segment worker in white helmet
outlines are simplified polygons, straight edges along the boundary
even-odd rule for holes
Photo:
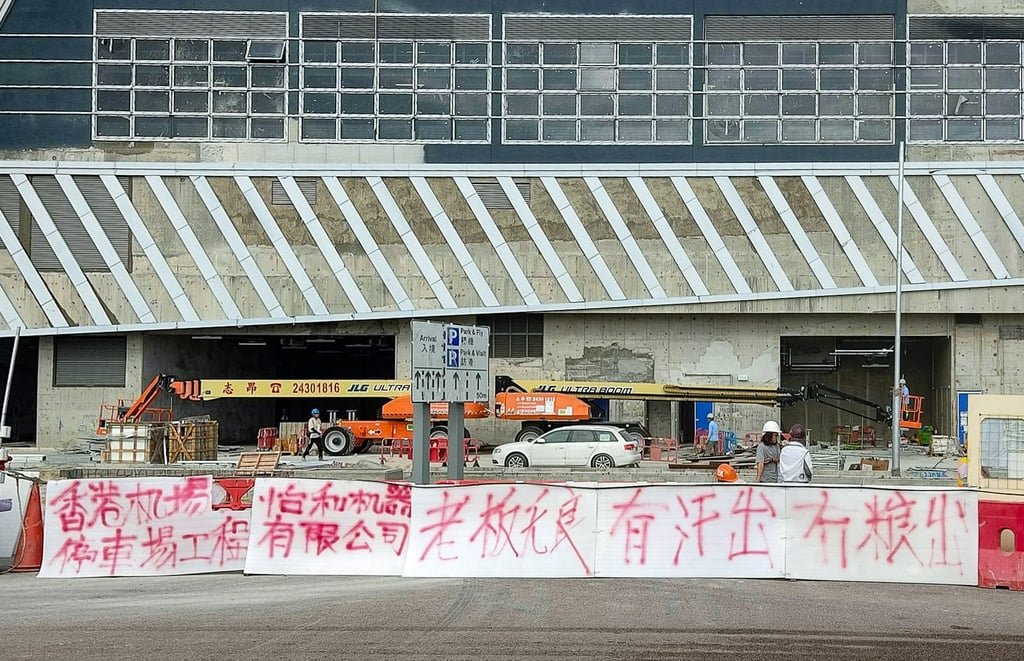
[[[756,482],[765,483],[779,483],[779,470],[780,450],[779,443],[781,436],[781,430],[777,421],[769,420],[763,425],[761,441],[757,447],[756,454]]]

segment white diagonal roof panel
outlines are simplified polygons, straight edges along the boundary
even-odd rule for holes
[[[639,177],[628,177],[627,180],[683,276],[691,290],[698,296],[709,296],[709,291],[657,202],[643,178]]]
[[[157,276],[163,285],[183,320],[189,322],[199,321],[198,314],[156,243],[117,177],[113,174],[101,175],[101,179],[108,192],[128,226]]]
[[[148,175],[144,178],[195,264],[221,309],[228,319],[241,319],[242,315],[221,277],[183,213],[161,177],[154,175]]]
[[[879,283],[859,248],[854,241],[840,215],[817,178],[810,175],[803,175],[801,179],[831,230],[836,239],[853,266],[863,284],[868,287],[877,287]]]
[[[206,177],[193,175],[191,181],[208,212],[230,248],[270,316],[276,318],[284,318],[288,316],[265,276],[228,215]]]
[[[751,289],[700,201],[684,177],[671,177],[670,179],[688,211],[703,234],[706,241],[722,267],[736,293],[743,294],[753,293]]]
[[[983,188],[1010,231],[1019,247],[1024,251],[1024,224],[993,176],[989,175],[979,175],[978,179]]]
[[[498,301],[479,268],[453,224],[425,178],[421,177],[411,177],[413,186],[447,242],[456,258],[483,304],[488,307],[499,306]]]
[[[667,294],[658,279],[625,221],[598,177],[585,177],[584,180],[590,190],[602,212],[608,221],[645,286],[652,297],[657,298],[665,298]]]
[[[58,173],[55,178],[72,206],[111,273],[140,321],[144,323],[155,323],[157,320],[153,313],[104,230],[72,176]]]
[[[240,175],[235,177],[236,182],[258,221],[291,275],[314,315],[327,315],[329,311],[314,284],[296,256],[291,244],[287,240],[249,176]]]
[[[583,302],[585,299],[533,213],[515,183],[511,177],[498,177],[497,180],[520,220],[523,224],[537,249],[567,298],[571,302]]]
[[[416,309],[414,305],[378,244],[339,180],[332,176],[325,176],[322,180],[358,241],[400,310],[409,311]]]
[[[741,197],[729,177],[713,177],[723,196],[729,205],[766,269],[779,291],[793,291],[793,286],[781,264],[778,260],[753,217],[744,203]]]
[[[596,274],[598,279],[612,300],[624,300],[626,296],[608,266],[558,182],[554,177],[542,177],[541,181],[562,217],[568,226],[578,246]]]
[[[845,177],[847,183],[889,250],[889,251],[895,261],[897,253],[897,238],[896,233],[861,178],[857,176],[850,175]],[[901,248],[902,269],[909,282],[913,284],[921,284],[926,282],[904,244]]]
[[[903,187],[904,202],[907,209],[952,280],[957,281],[965,281],[967,278],[957,259],[932,221],[929,215],[917,197],[908,180]],[[894,189],[899,189],[899,179],[896,175],[888,177]]]
[[[479,194],[468,177],[454,177],[455,183],[480,225],[524,302],[528,304],[539,304],[540,300],[511,248],[498,227]]]
[[[762,176],[757,178],[771,201],[780,217],[796,244],[798,249],[807,261],[822,288],[829,289],[837,288],[833,278],[809,237],[806,233],[782,192],[772,177]]]
[[[949,205],[981,255],[993,276],[997,279],[1006,279],[1010,277],[1009,272],[978,223],[974,215],[957,190],[952,181],[947,175],[937,174],[932,176]]]
[[[336,247],[327,234],[311,206],[299,188],[294,178],[289,176],[283,176],[279,179],[293,206],[298,212],[301,219],[342,288],[352,305],[354,310],[358,312],[370,312],[370,307],[344,262]]]
[[[12,174],[11,179],[60,263],[65,273],[81,299],[95,325],[110,325],[111,321],[90,282],[84,273],[47,210],[27,177],[22,174]]]

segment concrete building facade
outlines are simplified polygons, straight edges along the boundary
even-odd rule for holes
[[[313,0],[233,2],[13,0],[0,6],[0,335],[23,334],[12,414],[16,438],[63,444],[92,434],[100,405],[136,395],[155,373],[192,378],[408,378],[411,318],[456,319],[493,327],[493,374],[572,380],[792,386],[818,381],[880,403],[891,397],[896,255],[902,251],[904,372],[915,393],[925,397],[924,422],[947,434],[957,434],[959,392],[1017,393],[1022,385],[1024,262],[1023,8],[1013,2],[731,2],[544,3],[330,2]],[[176,413],[215,415],[229,441],[253,442],[256,430],[322,401],[175,402]],[[862,420],[812,404],[783,411],[720,405],[723,428],[749,432],[770,416],[805,422],[819,435]],[[655,434],[692,438],[695,408],[612,404],[612,416],[644,419]],[[896,238],[899,144],[906,142],[903,243]],[[485,419],[470,428],[488,442],[508,439],[512,426]],[[337,404],[371,417],[379,401]]]

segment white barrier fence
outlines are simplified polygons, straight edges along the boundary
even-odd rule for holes
[[[151,575],[241,570],[263,574],[346,574],[439,577],[663,577],[794,578],[977,585],[978,558],[977,493],[968,491],[926,488],[869,488],[809,485],[702,485],[492,484],[415,487],[406,484],[273,478],[257,480],[250,512],[212,511],[209,478],[151,478],[135,480],[71,480],[48,485],[43,576]]]

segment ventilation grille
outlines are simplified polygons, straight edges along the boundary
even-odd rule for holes
[[[1024,39],[1024,17],[992,16],[960,17],[909,17],[909,38],[916,40],[932,39],[941,40],[986,39],[1005,39],[1020,40]]]
[[[349,14],[302,14],[302,36],[306,38],[337,39],[387,39],[470,41],[490,40],[490,15],[476,14],[448,15],[438,14],[383,14],[353,13]]]
[[[1004,341],[1009,340],[1024,340],[1024,326],[1018,325],[1004,325],[999,327],[999,339]]]
[[[494,179],[486,178],[471,178],[471,183],[487,209],[492,210],[510,210],[514,208],[509,200],[499,182]],[[527,204],[531,203],[531,182],[526,179],[517,179],[513,181]]]
[[[54,341],[54,375],[53,384],[57,387],[92,387],[97,386],[124,387],[126,379],[127,342],[125,337],[57,337]]]
[[[91,272],[109,271],[105,261],[55,178],[50,176],[33,176],[30,181],[32,185],[82,271]],[[83,195],[121,260],[128,266],[130,251],[130,231],[99,178],[93,177],[75,179]],[[31,225],[30,247],[29,252],[33,263],[39,271],[63,271],[64,269],[52,247],[33,217]],[[128,179],[123,177],[119,179],[126,191],[130,191]]]
[[[830,40],[892,40],[894,36],[894,16],[868,15],[864,16],[708,16],[705,20],[705,39],[709,41],[780,41],[803,40],[825,41]]]
[[[301,193],[306,200],[310,205],[316,204],[317,198],[317,178],[295,178],[295,182]],[[271,187],[271,203],[274,205],[291,205],[291,201],[283,185],[278,179],[273,179]]]
[[[520,40],[527,41],[563,40],[578,41],[594,40],[599,41],[689,41],[692,34],[692,17],[682,15],[640,16],[520,15],[509,15],[505,17],[504,38],[510,41]]]
[[[183,37],[237,39],[284,39],[288,37],[288,15],[284,13],[253,12],[117,11],[96,11],[96,36],[127,37]]]
[[[21,209],[21,203],[19,194],[16,187],[9,177],[5,175],[0,177],[0,210],[6,218],[9,225],[16,235],[19,233]]]

